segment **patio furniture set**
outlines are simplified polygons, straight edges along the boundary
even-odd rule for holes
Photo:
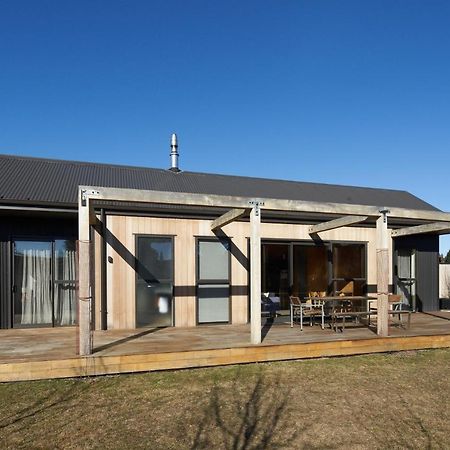
[[[357,324],[363,319],[367,320],[367,326],[371,326],[371,319],[377,317],[376,298],[368,296],[354,296],[347,293],[342,293],[339,295],[328,296],[326,292],[310,292],[306,298],[302,301],[298,296],[290,296],[290,315],[291,327],[293,327],[295,322],[299,323],[301,332],[303,329],[303,320],[308,317],[312,327],[315,317],[320,317],[321,321],[321,328],[325,329],[325,318],[329,319],[330,326],[335,332],[339,331],[343,332],[347,322],[354,320]],[[396,324],[409,329],[411,320],[411,311],[402,309],[401,295],[388,294],[389,309],[388,313],[391,319],[397,318]],[[403,318],[406,314],[407,320],[405,326]]]

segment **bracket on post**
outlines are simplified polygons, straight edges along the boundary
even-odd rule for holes
[[[381,209],[378,211],[382,214],[383,218],[383,222],[386,223],[387,221],[387,216],[390,212],[390,210],[385,207]]]
[[[264,201],[256,200],[252,200],[248,202],[254,208],[255,212],[255,216],[259,216],[260,214],[260,207],[265,205]]]
[[[100,195],[99,191],[94,190],[90,190],[82,189],[81,192],[81,200],[82,206],[86,206],[87,202],[87,197],[90,196]]]

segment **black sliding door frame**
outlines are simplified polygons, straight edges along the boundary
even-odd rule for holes
[[[231,253],[230,249],[231,243],[231,239],[227,238],[207,237],[197,236],[195,239],[195,256],[196,266],[195,270],[196,278],[196,325],[207,324],[223,324],[232,323],[232,313],[231,294],[232,278]],[[202,322],[200,321],[199,306],[199,287],[218,285],[228,285],[228,321]],[[228,279],[202,279],[200,276],[200,254],[199,247],[201,242],[217,242],[227,246],[228,264]]]
[[[56,313],[56,284],[73,284],[75,290],[76,280],[76,275],[74,280],[67,280],[59,278],[55,279],[57,258],[56,257],[56,241],[65,241],[76,242],[66,237],[54,237],[32,236],[28,235],[26,236],[14,236],[9,243],[9,249],[10,255],[9,259],[10,271],[10,286],[11,292],[10,301],[10,326],[17,329],[28,328],[41,328],[56,327],[75,326],[77,322],[63,325],[57,324],[55,319]],[[49,292],[51,304],[51,322],[39,324],[26,324],[24,325],[15,323],[15,307],[17,291],[17,285],[15,265],[16,245],[17,242],[46,243],[50,244],[51,259],[50,266]],[[75,311],[75,319],[77,316],[76,309]]]
[[[327,267],[328,289],[331,292],[336,293],[336,283],[340,281],[349,281],[364,282],[364,294],[367,293],[368,258],[368,241],[353,241],[337,240],[323,241],[319,244],[306,240],[299,240],[283,239],[269,238],[267,239],[262,239],[261,244],[262,256],[263,254],[263,245],[283,245],[288,246],[288,259],[289,257],[288,267],[289,289],[291,293],[294,285],[294,246],[309,247],[325,247],[327,250]],[[361,245],[364,249],[363,262],[363,277],[351,278],[352,279],[338,278],[334,278],[333,267],[333,245]],[[262,257],[261,278],[261,285],[264,281],[264,270],[263,266],[264,262],[264,256]]]
[[[135,327],[138,328],[137,307],[138,286],[139,276],[139,270],[138,265],[140,264],[139,259],[139,247],[138,242],[140,238],[151,238],[163,240],[170,240],[171,244],[171,257],[172,255],[171,270],[172,277],[171,284],[171,296],[170,300],[171,316],[170,327],[174,326],[175,322],[175,307],[174,296],[175,274],[175,248],[174,241],[175,235],[144,234],[135,234],[135,264],[136,262],[135,271]],[[164,329],[164,325],[159,327]],[[146,325],[140,325],[143,327]]]

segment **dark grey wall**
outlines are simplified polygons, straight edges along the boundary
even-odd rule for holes
[[[434,311],[439,310],[439,235],[413,235],[394,239],[394,250],[401,248],[416,249],[416,274],[417,284],[416,288],[417,306],[420,311]]]
[[[11,279],[10,262],[11,258],[10,253],[10,247],[9,243],[0,241],[0,328],[9,328],[11,325],[11,302],[10,298],[11,292]]]
[[[11,309],[12,301],[12,272],[11,268],[12,262],[12,241],[24,239],[77,239],[77,220],[75,214],[73,218],[63,217],[53,214],[6,214],[3,212],[0,216],[0,328],[10,328],[12,324],[12,313]]]

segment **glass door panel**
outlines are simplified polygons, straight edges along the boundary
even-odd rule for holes
[[[71,240],[56,240],[54,246],[54,324],[59,326],[68,325],[74,325],[76,322],[77,305],[76,296],[76,253],[75,242]]]
[[[172,238],[147,236],[137,236],[137,265],[136,270],[137,274],[136,283],[136,327],[150,326],[157,327],[172,326],[173,321],[172,317],[173,283],[173,243]]]
[[[408,249],[397,249],[397,273],[396,282],[397,293],[401,295],[404,309],[408,308],[414,310],[416,309],[416,279],[415,254],[414,250]]]
[[[309,295],[310,292],[328,292],[328,248],[325,246],[299,245],[294,245],[293,254],[293,295],[303,298]]]
[[[367,285],[366,272],[366,249],[364,244],[345,244],[333,243],[332,248],[332,257],[334,294],[339,294],[360,296],[365,294]]]
[[[15,327],[28,326],[49,325],[53,324],[52,279],[52,243],[40,241],[16,241],[14,245],[14,302],[13,306]]]
[[[276,298],[280,302],[276,309],[289,310],[289,299],[290,283],[289,278],[290,244],[263,243],[262,246],[262,291],[268,297]],[[263,312],[265,312],[263,307]]]

